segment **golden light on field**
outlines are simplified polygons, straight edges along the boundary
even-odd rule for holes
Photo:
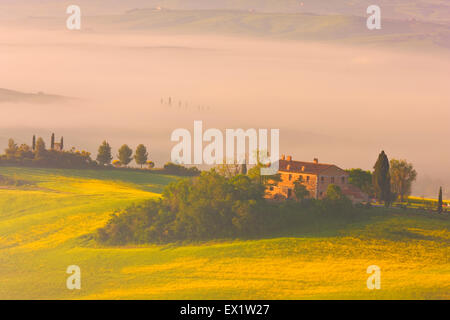
[[[448,299],[450,291],[450,234],[448,222],[395,216],[377,219],[365,225],[350,225],[334,235],[327,236],[279,238],[245,241],[240,240],[192,245],[101,247],[85,236],[105,224],[113,210],[159,195],[148,190],[168,183],[173,178],[150,174],[144,179],[131,173],[119,176],[117,172],[93,172],[89,170],[61,170],[1,168],[1,175],[19,174],[20,179],[36,182],[31,189],[12,188],[0,190],[0,298],[87,299],[312,299],[381,299]],[[70,291],[65,286],[65,268],[73,264],[79,265],[82,271],[82,290]],[[381,290],[367,290],[367,267],[374,264],[381,267]],[[323,225],[324,231],[332,227]]]

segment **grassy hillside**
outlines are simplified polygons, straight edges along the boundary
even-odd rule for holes
[[[93,30],[138,31],[147,31],[182,34],[201,34],[264,37],[278,39],[325,41],[333,41],[341,43],[360,44],[382,44],[392,46],[423,46],[450,47],[450,26],[443,24],[415,21],[384,19],[382,29],[375,32],[368,30],[366,26],[366,17],[336,14],[328,15],[319,15],[307,13],[267,13],[259,12],[206,10],[188,11],[143,9],[135,9],[121,15],[86,17],[86,27]]]
[[[7,168],[0,168],[0,175],[28,182],[20,186],[0,186],[0,298],[25,299],[80,298],[121,299],[125,298],[150,299],[182,298],[197,299],[245,298],[260,299],[361,298],[375,299],[380,298],[450,298],[450,222],[448,218],[406,213],[397,210],[375,215],[368,221],[352,225],[325,224],[316,227],[321,231],[314,234],[248,241],[226,241],[204,244],[128,247],[100,247],[85,236],[104,224],[113,210],[153,197],[157,197],[163,186],[175,178],[135,172]],[[82,289],[73,291],[66,289],[66,267],[73,264],[81,267]],[[381,267],[381,290],[370,291],[366,287],[366,268],[373,263]]]
[[[323,42],[330,42],[342,44],[367,45],[380,45],[392,47],[421,48],[427,50],[434,48],[446,49],[450,48],[450,25],[446,23],[418,20],[396,19],[383,18],[381,30],[371,31],[366,28],[366,15],[347,15],[336,13],[324,15],[305,12],[273,13],[226,10],[179,10],[133,9],[121,14],[107,15],[88,15],[83,18],[83,30],[99,33],[106,32],[122,33],[139,32],[147,32],[155,34],[184,35],[197,34],[264,38],[274,40],[293,40]],[[35,28],[51,28],[59,31],[62,21],[61,17],[49,17],[37,18],[31,17],[19,22],[21,26],[26,25]]]
[[[368,6],[374,4],[373,0],[242,0],[115,0],[78,0],[77,4],[92,15],[115,14],[136,8],[150,8],[159,6],[175,10],[238,10],[242,11],[255,10],[260,12],[285,13],[310,13],[327,15],[332,14],[338,14],[356,16],[366,16],[366,10]],[[405,20],[412,18],[423,21],[449,22],[450,6],[447,0],[379,0],[375,3],[382,8],[384,18]],[[16,0],[2,0],[0,4],[0,16],[4,15],[7,19],[13,16],[59,16],[69,4],[73,4],[68,0],[48,0],[44,1]],[[31,1],[34,6],[29,6]]]

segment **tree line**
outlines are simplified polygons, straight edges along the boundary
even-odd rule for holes
[[[146,147],[142,144],[138,145],[133,156],[133,150],[126,144],[122,145],[118,150],[117,159],[113,163],[112,149],[107,141],[103,141],[99,147],[96,159],[99,164],[103,166],[107,166],[112,164],[117,167],[124,166],[128,166],[130,162],[134,159],[136,164],[142,168],[146,164],[150,169],[154,167],[154,162],[149,160],[149,154]]]
[[[8,140],[8,146],[5,150],[4,154],[0,155],[0,165],[6,165],[32,166],[41,167],[72,168],[85,168],[98,166],[96,162],[92,160],[89,152],[76,150],[73,148],[68,151],[64,151],[64,137],[60,138],[59,143],[55,142],[55,135],[52,133],[50,141],[50,148],[47,148],[44,138],[33,135],[31,145],[23,144],[18,145],[12,138]]]
[[[404,160],[391,159],[390,162],[384,150],[379,155],[374,167],[373,172],[360,169],[351,169],[346,171],[349,173],[349,183],[350,183],[356,186],[371,197],[374,198],[388,206],[393,202],[398,199],[402,202],[411,194],[412,186],[417,177],[417,173],[412,164]]]
[[[417,178],[417,172],[414,168],[413,164],[409,163],[405,160],[391,159],[391,161],[383,150],[379,155],[375,164],[373,172],[360,169],[350,169],[346,171],[349,173],[349,183],[353,184],[371,197],[376,199],[388,207],[395,201],[405,202],[405,201],[411,193],[413,184]],[[437,212],[443,213],[442,187],[440,187],[438,197],[438,205]]]
[[[220,165],[193,178],[180,179],[166,186],[161,199],[148,201],[113,214],[106,225],[96,231],[94,237],[101,244],[114,245],[154,243],[166,243],[182,241],[200,241],[229,238],[253,238],[278,235],[285,235],[291,232],[310,231],[318,226],[333,223],[354,223],[378,214],[386,214],[382,209],[371,209],[370,205],[354,204],[347,198],[338,185],[329,184],[324,199],[311,199],[304,185],[297,183],[294,190],[296,197],[285,201],[269,201],[264,197],[267,186],[279,180],[279,174],[271,176],[260,176],[261,163],[249,169],[245,165]],[[394,159],[390,162],[383,151],[375,164],[373,172],[356,169],[349,170],[352,183],[371,193],[388,207],[401,191],[404,196],[410,189],[408,182],[412,183],[417,175],[411,165]],[[397,175],[407,180],[396,186]],[[439,199],[442,206],[442,191]]]
[[[56,142],[55,134],[51,133],[50,148],[47,150],[44,138],[33,135],[31,146],[24,144],[18,145],[11,137],[4,154],[0,156],[0,165],[14,165],[63,168],[82,168],[127,167],[133,160],[142,169],[145,164],[151,170],[156,164],[149,159],[149,154],[147,149],[143,144],[139,144],[134,151],[126,144],[122,145],[118,150],[117,159],[113,161],[112,148],[105,139],[98,148],[97,158],[93,160],[89,151],[72,149],[64,151],[64,137],[60,138],[59,143]],[[379,155],[374,167],[373,172],[360,169],[349,169],[349,183],[354,185],[373,198],[377,199],[388,207],[398,199],[402,202],[411,194],[412,183],[417,179],[417,173],[412,164],[405,160],[389,159],[383,150]],[[196,176],[200,174],[200,170],[195,167],[188,168],[178,164],[167,162],[159,172],[183,176]],[[227,177],[242,173],[247,174],[247,168],[245,164],[232,167],[228,165],[217,166],[216,170]],[[299,200],[307,197],[308,192],[302,184],[296,183],[294,193]],[[264,176],[258,177],[267,185],[269,180],[276,183],[280,177],[276,175],[270,177]],[[442,186],[438,196],[438,211],[443,213]]]
[[[397,199],[404,203],[405,198],[411,194],[412,186],[417,177],[417,173],[412,164],[404,160],[391,159],[390,162],[384,150],[379,155],[374,167],[373,172],[359,169],[351,169],[346,171],[349,172],[349,182],[359,188],[370,196],[385,204],[385,206],[389,206]]]
[[[40,167],[61,168],[76,169],[91,168],[95,169],[104,168],[123,168],[128,167],[132,160],[142,169],[144,165],[149,169],[155,168],[155,163],[149,159],[149,153],[145,145],[139,144],[134,151],[126,144],[122,145],[118,150],[117,159],[113,161],[112,149],[110,145],[107,141],[103,141],[99,146],[96,158],[92,159],[90,151],[72,149],[68,150],[64,150],[64,137],[60,138],[59,142],[56,142],[55,134],[53,132],[50,139],[50,148],[47,148],[44,138],[33,135],[31,142],[31,146],[24,143],[19,145],[10,137],[7,147],[4,154],[0,155],[0,165],[11,165]],[[189,168],[169,162],[164,165],[163,169],[159,169],[157,172],[183,176],[193,176],[197,175],[201,172],[195,167]]]

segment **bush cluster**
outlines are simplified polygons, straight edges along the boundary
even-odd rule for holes
[[[114,214],[106,226],[98,230],[95,238],[101,243],[113,245],[121,245],[129,243],[165,243],[181,241],[193,241],[243,237],[248,238],[264,236],[296,229],[315,223],[322,218],[341,219],[351,220],[356,217],[356,210],[348,199],[340,193],[340,188],[330,188],[330,197],[324,200],[306,199],[299,201],[289,201],[277,202],[269,201],[264,198],[265,186],[257,179],[253,179],[247,175],[241,174],[228,178],[221,175],[214,170],[203,172],[198,177],[181,179],[168,185],[163,192],[162,198],[131,207],[124,211]]]

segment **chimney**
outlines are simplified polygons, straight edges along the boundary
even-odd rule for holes
[[[318,161],[318,158],[314,158],[314,163],[316,164],[320,163]]]
[[[281,156],[281,160],[285,160],[285,155],[283,153]]]
[[[292,156],[287,156],[287,161],[292,161]]]

